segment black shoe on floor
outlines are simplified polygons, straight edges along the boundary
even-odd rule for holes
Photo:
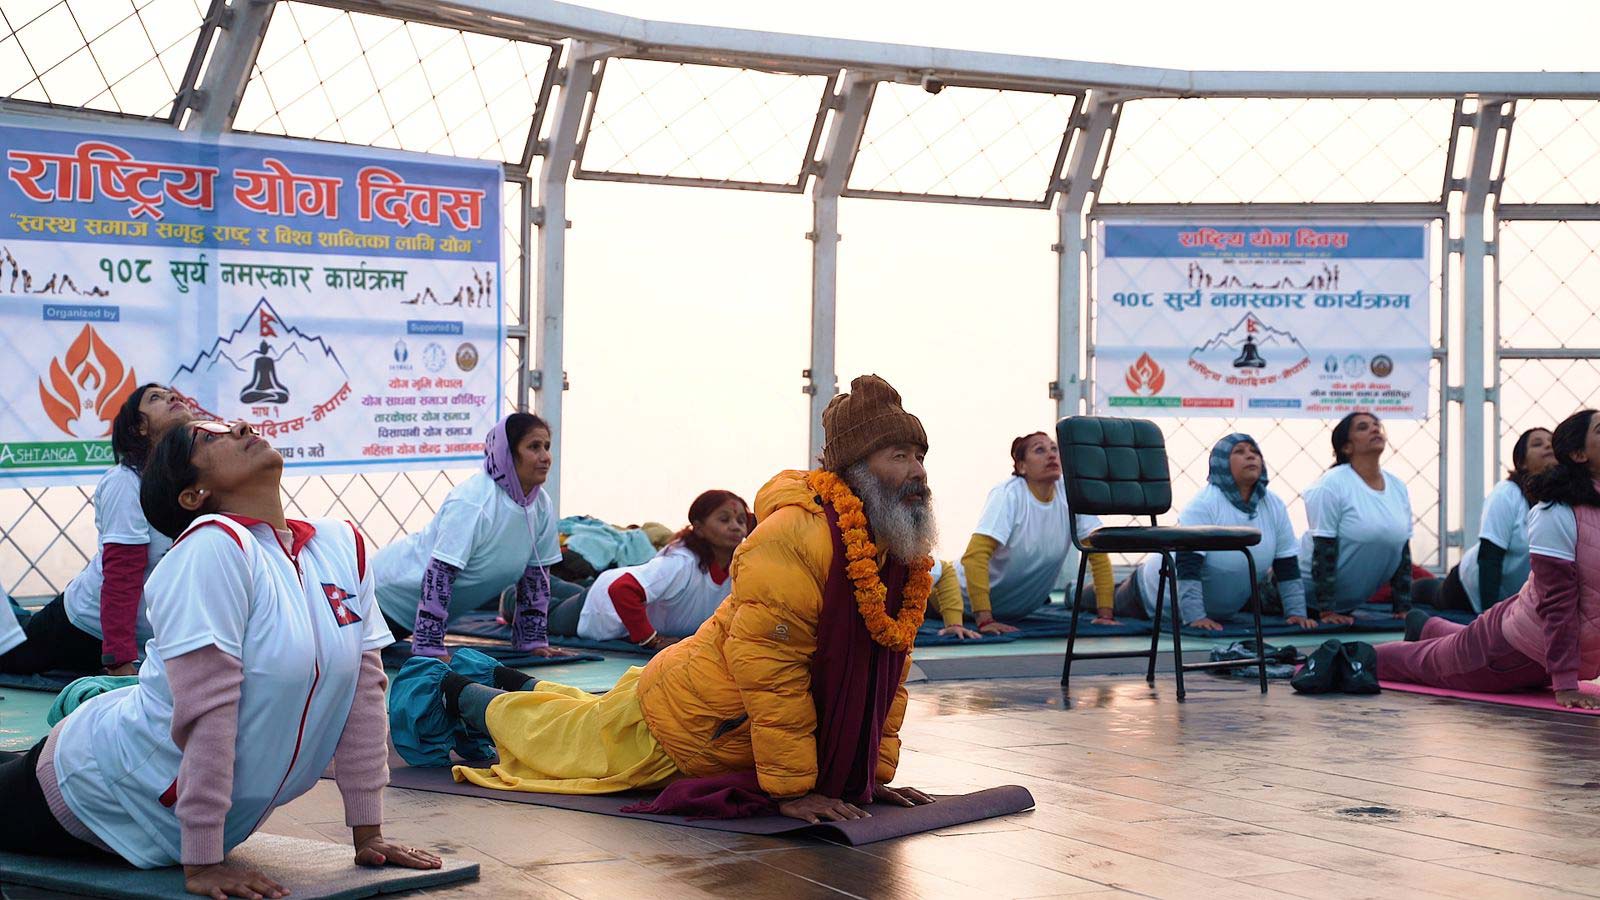
[[[1424,626],[1432,616],[1427,612],[1413,608],[1407,614],[1405,618],[1404,638],[1405,642],[1414,642],[1420,640]]]

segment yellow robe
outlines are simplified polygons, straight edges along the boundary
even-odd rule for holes
[[[454,779],[494,789],[567,794],[604,794],[660,785],[677,774],[678,769],[647,728],[636,690],[642,668],[633,667],[603,696],[547,681],[536,682],[532,690],[506,693],[492,699],[485,717],[502,761],[486,770],[457,765],[453,770]]]

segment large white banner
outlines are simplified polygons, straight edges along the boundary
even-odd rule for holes
[[[0,182],[0,381],[0,487],[89,481],[110,464],[109,425],[123,399],[142,382],[168,383],[213,416],[248,420],[282,452],[289,467],[307,473],[438,466],[480,459],[483,436],[499,414],[504,327],[500,297],[500,166],[493,164],[284,141],[230,137],[221,142],[41,129],[0,124],[6,171]]]
[[[1428,232],[1427,223],[1183,223],[1118,220],[1098,223],[1095,278],[1094,404],[1097,411],[1118,415],[1336,418],[1354,410],[1370,410],[1384,417],[1422,419],[1428,415],[1432,330],[1430,326]]]

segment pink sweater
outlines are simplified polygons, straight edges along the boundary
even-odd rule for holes
[[[175,811],[181,824],[183,865],[206,865],[221,862],[224,856],[224,823],[231,804],[234,754],[243,677],[243,662],[212,645],[166,661],[174,703],[172,738],[183,754],[179,770]],[[335,780],[343,798],[347,826],[382,824],[382,791],[388,782],[388,742],[385,692],[387,681],[378,650],[363,653],[354,701],[334,755]],[[54,769],[54,745],[60,723],[49,735],[36,774],[52,813],[68,833],[102,849],[110,849],[71,812],[61,793]]]

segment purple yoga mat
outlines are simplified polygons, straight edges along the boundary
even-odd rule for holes
[[[1447,689],[1411,683],[1380,680],[1380,684],[1383,689],[1433,696],[1467,700],[1526,708],[1540,709],[1564,713],[1593,716],[1600,715],[1600,710],[1562,707],[1555,700],[1553,692],[1546,690],[1528,691],[1509,693],[1488,693]],[[1600,697],[1600,685],[1589,682],[1579,684],[1580,691],[1587,695]]]
[[[621,812],[622,807],[641,800],[641,793],[602,795],[568,795],[496,790],[454,781],[449,768],[405,768],[391,770],[390,787],[482,798],[588,812],[728,832],[762,835],[816,836],[855,846],[1023,811],[1035,806],[1031,794],[1022,786],[1008,785],[961,795],[940,796],[936,803],[910,808],[877,804],[870,806],[871,818],[811,825],[792,818],[778,816],[719,820],[693,820],[684,817]]]

